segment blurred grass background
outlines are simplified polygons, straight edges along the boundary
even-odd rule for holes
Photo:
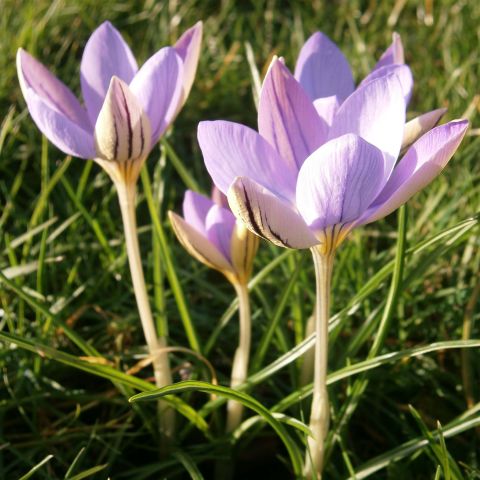
[[[204,20],[204,40],[197,76],[190,98],[168,136],[169,144],[205,192],[211,188],[196,140],[196,125],[200,120],[224,118],[255,126],[256,115],[245,43],[251,44],[258,69],[264,73],[273,54],[283,55],[292,69],[300,47],[312,32],[321,30],[338,43],[350,62],[357,81],[364,77],[390,42],[393,31],[400,32],[416,84],[408,115],[448,106],[447,120],[464,116],[471,120],[472,130],[442,176],[408,203],[408,246],[413,246],[479,212],[480,1],[412,1],[181,1],[28,1],[0,0],[0,269],[13,283],[0,282],[0,329],[80,356],[78,349],[32,299],[70,326],[86,342],[104,355],[105,361],[124,370],[135,365],[145,351],[130,283],[115,191],[103,172],[90,162],[68,158],[44,140],[28,115],[16,78],[15,55],[18,47],[26,48],[79,94],[79,62],[89,34],[104,20],[111,20],[129,43],[140,64],[162,46],[173,43],[183,31],[200,19]],[[88,478],[187,478],[180,456],[160,461],[146,419],[154,413],[151,404],[133,409],[110,383],[6,344],[0,344],[0,478],[18,478],[49,455],[53,455],[31,478],[72,478],[82,470]],[[327,468],[327,478],[344,478],[364,462],[422,434],[407,405],[414,405],[429,430],[437,429],[436,420],[446,424],[479,401],[479,351],[438,352],[373,370],[369,385],[346,431],[342,431]],[[405,277],[385,351],[462,338],[478,338],[479,254],[478,228],[473,227],[458,238],[450,238],[407,260]],[[190,259],[177,243],[166,220],[166,209],[179,209],[185,185],[164,149],[153,150],[148,164],[159,209],[191,315],[203,347],[232,300],[233,292],[220,276]],[[262,367],[290,349],[302,339],[302,329],[312,309],[313,277],[307,252],[292,252],[253,290],[254,348],[275,316],[285,292],[289,296]],[[339,253],[334,281],[333,313],[343,309],[366,282],[394,257],[397,219],[395,215],[355,232]],[[342,316],[342,331],[337,331],[329,360],[332,371],[365,357],[388,290],[388,277],[358,306]],[[159,267],[148,209],[140,186],[138,211],[141,241],[147,275],[157,315],[168,315],[171,345],[188,345],[175,302]],[[282,461],[261,460],[285,454],[268,428],[253,430],[238,446],[238,478],[262,476],[262,471],[289,479]],[[433,448],[408,456],[376,474],[374,478],[436,478],[438,459]],[[446,442],[451,458],[466,478],[480,478],[478,433],[471,430]],[[208,355],[222,383],[227,380],[237,339],[235,320],[227,325]],[[253,395],[269,407],[298,389],[295,366],[252,390]],[[184,451],[209,475],[209,461],[221,453],[221,441],[208,442],[198,434],[185,435]],[[203,374],[194,358],[175,353],[176,379]],[[337,412],[349,396],[350,380],[331,387],[333,409]],[[263,244],[256,263],[257,272],[284,251]],[[303,260],[304,267],[287,293],[283,289]],[[301,406],[291,414],[307,415],[308,409]],[[191,402],[200,406],[206,398],[193,396]],[[219,419],[214,415],[210,421],[214,429]],[[21,298],[12,285],[30,299]],[[149,376],[148,367],[139,374]]]

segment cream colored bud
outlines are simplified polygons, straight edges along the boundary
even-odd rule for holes
[[[103,105],[99,113],[95,127],[95,143],[98,159],[122,163],[131,160],[144,159],[150,150],[151,136],[151,130],[149,118],[144,112],[138,101],[125,82],[114,76],[111,80]]]
[[[231,259],[232,265],[238,279],[242,283],[247,283],[252,273],[253,263],[259,244],[259,237],[251,232],[250,231],[241,220],[237,219],[232,233],[231,244]]]

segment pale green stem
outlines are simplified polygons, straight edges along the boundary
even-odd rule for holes
[[[315,345],[314,374],[314,383],[312,403],[309,427],[312,433],[307,440],[307,449],[305,461],[305,477],[310,480],[321,479],[321,473],[323,468],[324,442],[329,428],[329,404],[327,387],[326,383],[327,375],[328,351],[328,329],[331,280],[334,254],[325,255],[317,248],[313,247],[311,250],[313,257],[315,269],[316,284],[315,323],[316,340]]]
[[[165,337],[158,338],[156,331],[146,288],[138,241],[135,210],[135,203],[136,187],[134,183],[116,182],[116,186],[120,205],[125,234],[126,247],[129,263],[131,276],[139,314],[149,353],[152,359],[156,386],[159,388],[172,383],[167,347],[167,341]],[[166,444],[174,436],[174,411],[160,400],[159,405],[160,432]]]
[[[315,351],[312,344],[312,346],[303,356],[303,362],[301,366],[300,379],[300,386],[304,386],[312,382],[313,376],[314,365],[315,355]],[[315,316],[313,315],[308,319],[306,327],[304,338],[309,337],[315,330]]]
[[[250,353],[251,337],[251,321],[249,297],[248,289],[245,283],[234,282],[233,285],[236,291],[239,302],[239,344],[236,350],[233,362],[231,380],[231,388],[234,388],[247,380]],[[241,422],[243,411],[243,405],[235,401],[229,401],[227,404],[227,424],[226,428],[227,432],[232,432]]]

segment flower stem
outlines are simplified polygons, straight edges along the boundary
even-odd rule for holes
[[[323,466],[324,446],[324,441],[328,431],[329,421],[329,404],[327,387],[326,383],[327,375],[328,351],[328,328],[331,280],[334,254],[323,254],[318,247],[312,247],[312,253],[315,267],[316,283],[315,326],[316,335],[314,369],[314,382],[313,395],[309,427],[313,435],[307,439],[307,449],[305,461],[305,477],[310,480],[320,479]]]
[[[166,337],[159,338],[157,335],[146,288],[138,241],[135,210],[135,203],[136,187],[135,183],[115,182],[117,190],[124,228],[127,253],[129,262],[131,276],[139,314],[149,353],[153,360],[154,373],[156,386],[161,387],[172,383],[168,354],[165,350],[167,343]],[[174,431],[174,411],[163,402],[159,400],[159,428],[164,444],[168,444],[173,437]]]
[[[312,346],[303,356],[303,362],[301,366],[300,377],[300,386],[304,386],[312,382],[315,359],[315,351],[312,344]],[[315,317],[313,314],[308,320],[306,325],[304,338],[309,337],[315,330]]]
[[[247,283],[233,282],[239,301],[239,344],[234,356],[231,379],[231,387],[234,388],[245,381],[247,377],[250,353],[251,335],[251,321],[249,297]],[[232,432],[241,422],[243,411],[243,406],[240,402],[229,401],[227,405],[227,424],[226,428],[227,432]]]

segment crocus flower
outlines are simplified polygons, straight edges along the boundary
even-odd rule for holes
[[[222,205],[222,200],[218,192],[214,192],[213,196],[217,202],[191,190],[186,190],[183,205],[183,218],[170,210],[169,215],[173,227],[177,237],[187,251],[198,260],[208,266],[223,273],[231,283],[246,283],[251,275],[253,261],[258,245],[258,237],[251,234],[241,221],[237,221],[227,205]]]
[[[95,159],[103,166],[108,162],[124,163],[131,160],[144,159],[172,121],[185,101],[192,85],[198,61],[202,30],[201,21],[185,32],[173,47],[164,47],[146,61],[139,70],[132,52],[119,33],[110,22],[104,22],[91,35],[84,50],[80,68],[81,89],[84,101],[84,106],[67,87],[26,51],[19,49],[17,56],[17,69],[22,91],[31,115],[40,130],[54,145],[67,154],[87,159]]]
[[[168,212],[174,230],[180,242],[191,255],[206,265],[223,273],[234,287],[238,297],[240,321],[239,344],[233,360],[231,383],[232,388],[244,382],[247,378],[250,353],[251,337],[251,319],[248,289],[247,284],[251,274],[253,262],[258,246],[258,237],[250,232],[240,220],[236,220],[226,203],[226,198],[218,189],[214,188],[212,194],[212,200],[204,196],[189,190],[185,194],[183,204],[183,218],[173,212]],[[230,400],[227,405],[227,431],[232,431],[238,426],[242,419],[243,408],[241,404]]]
[[[259,132],[239,124],[225,121],[200,122],[198,136],[207,169],[218,188],[227,195],[233,211],[252,231],[278,245],[293,248],[310,248],[321,243],[326,249],[339,244],[354,227],[382,218],[403,204],[415,193],[434,179],[456,150],[467,128],[467,121],[453,121],[429,131],[413,144],[396,167],[395,163],[401,150],[405,120],[405,90],[412,87],[408,66],[395,66],[390,73],[365,83],[348,96],[333,117],[331,127],[319,116],[306,92],[278,59],[270,70],[262,88],[258,114]]]
[[[156,384],[160,387],[172,382],[165,338],[157,335],[146,288],[137,234],[135,210],[136,180],[147,155],[173,120],[188,96],[194,77],[198,61],[202,31],[201,21],[184,33],[175,46],[162,48],[139,69],[131,51],[117,30],[108,22],[104,22],[91,35],[84,50],[80,68],[81,87],[84,106],[70,90],[38,61],[21,48],[17,55],[17,69],[21,88],[31,115],[40,130],[54,145],[67,154],[87,159],[93,159],[104,168],[115,184],[120,204],[131,276],[143,330],[153,364]],[[174,411],[160,401],[160,430],[168,442],[174,432]]]
[[[223,121],[201,122],[198,129],[198,137],[207,169],[218,188],[227,195],[233,213],[245,223],[251,231],[277,245],[292,248],[311,248],[315,267],[316,285],[315,329],[316,333],[313,398],[309,425],[312,435],[308,437],[304,474],[307,479],[321,478],[324,452],[324,440],[328,430],[329,418],[328,392],[326,387],[330,285],[335,251],[352,229],[388,215],[434,179],[450,159],[462,140],[468,125],[468,121],[458,120],[433,128],[416,140],[397,164],[405,133],[405,113],[412,86],[410,70],[406,65],[394,65],[381,75],[364,82],[353,92],[343,91],[346,97],[329,118],[325,117],[309,95],[281,61],[275,59],[265,79],[260,96],[258,112],[258,132],[237,123]]]

